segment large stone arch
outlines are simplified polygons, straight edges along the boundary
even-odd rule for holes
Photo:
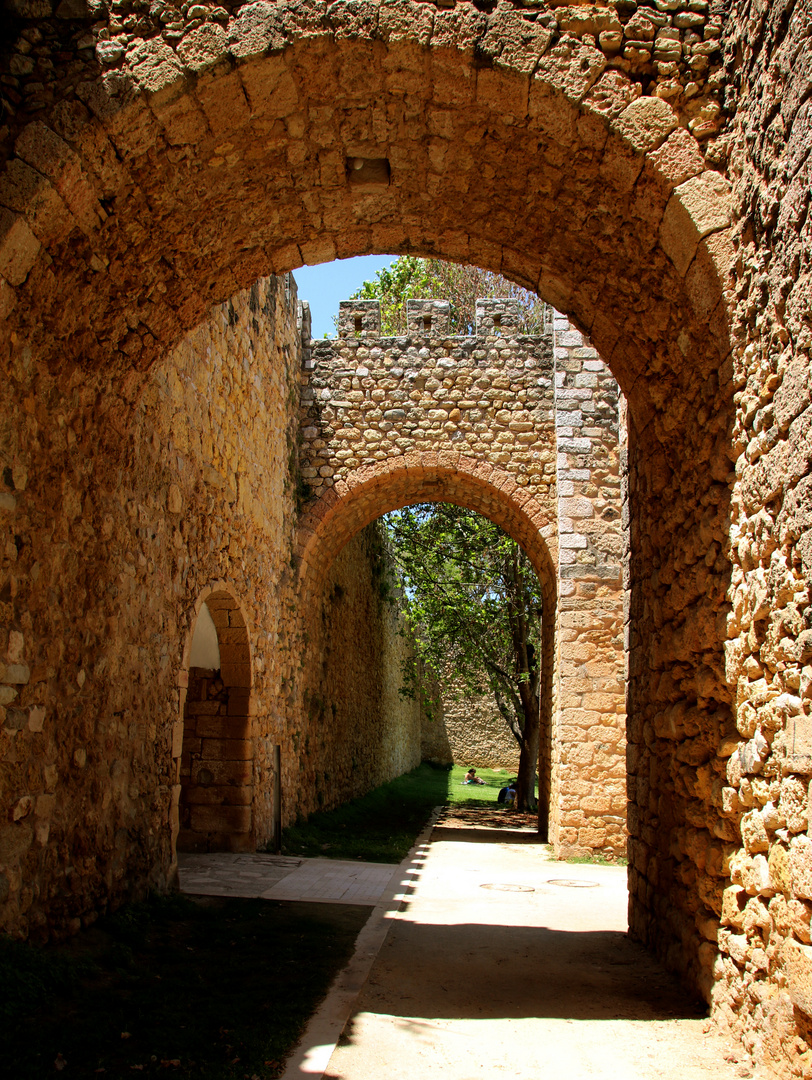
[[[729,184],[706,160],[670,106],[607,65],[602,52],[566,33],[558,41],[520,10],[501,8],[490,16],[465,3],[445,12],[428,3],[393,1],[377,4],[250,4],[238,9],[226,28],[206,22],[174,50],[158,37],[132,43],[123,56],[101,44],[102,65],[87,63],[75,95],[30,122],[18,117],[14,151],[3,176],[3,312],[53,364],[77,359],[85,369],[140,370],[219,302],[267,272],[363,253],[417,251],[475,263],[536,289],[585,330],[614,372],[643,427],[687,377],[710,372],[727,353],[725,288],[731,261]],[[656,387],[642,374],[656,371]]]
[[[21,419],[13,448],[23,463],[39,454],[37,431],[57,399],[66,403],[72,432],[89,441],[99,429],[116,453],[116,437],[152,363],[219,302],[265,273],[365,252],[414,252],[473,262],[536,289],[587,332],[628,396],[632,552],[629,710],[632,931],[709,990],[712,963],[701,937],[715,933],[727,867],[722,845],[738,836],[729,820],[713,833],[717,750],[729,734],[730,706],[719,617],[729,582],[726,534],[733,457],[729,271],[732,265],[730,186],[664,100],[640,95],[641,84],[609,68],[588,34],[548,30],[508,5],[487,14],[464,2],[451,9],[393,0],[378,4],[250,4],[235,11],[224,28],[206,22],[174,48],[157,36],[121,48],[101,41],[96,61],[78,46],[71,86],[58,85],[34,118],[20,109],[9,130],[15,146],[3,174],[0,255],[4,410]],[[687,726],[697,733],[687,763],[676,755]],[[27,497],[48,502],[48,484],[37,479]],[[707,783],[694,783],[689,770],[708,766]]]
[[[542,505],[505,472],[490,464],[460,454],[415,452],[395,461],[383,461],[376,466],[357,469],[312,503],[300,522],[296,546],[300,605],[308,621],[307,638],[317,641],[321,596],[330,566],[346,543],[367,525],[389,511],[422,502],[450,502],[478,512],[501,526],[525,550],[539,578],[543,599],[540,700],[541,716],[541,739],[539,781],[539,821],[541,830],[556,841],[560,818],[556,778],[552,770],[552,746],[556,738],[554,706],[556,679],[556,582],[557,528]]]

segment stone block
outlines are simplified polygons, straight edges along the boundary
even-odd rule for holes
[[[732,212],[729,182],[716,173],[706,172],[686,181],[675,189],[668,203],[660,229],[660,237],[663,249],[670,258],[681,275],[685,276],[697,250],[700,241],[712,232],[726,228],[730,225]]]
[[[789,847],[789,863],[790,875],[793,893],[797,896],[812,900],[812,839],[805,835],[793,837]]]
[[[678,117],[669,104],[660,98],[641,96],[627,106],[620,114],[615,122],[616,128],[635,153],[645,153],[660,146],[679,125]]]
[[[24,217],[0,206],[0,272],[10,285],[18,286],[24,283],[40,251],[41,243],[31,230]]]
[[[207,22],[186,34],[177,46],[177,54],[184,66],[194,75],[201,75],[228,64],[228,40],[225,30],[215,22]]]
[[[794,1006],[812,1018],[812,946],[800,944],[799,942],[790,939],[785,941],[782,950],[782,964],[787,983],[788,990]]]
[[[211,759],[222,761],[250,761],[253,757],[253,745],[251,741],[233,738],[229,739],[203,738],[201,748],[201,763]]]
[[[158,37],[147,41],[137,41],[127,52],[127,63],[136,81],[156,106],[164,105],[177,98],[185,91],[187,80],[182,66],[173,50]]]

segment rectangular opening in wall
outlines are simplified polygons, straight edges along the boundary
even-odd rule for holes
[[[354,327],[355,333],[362,333],[362,317],[357,314],[354,318]]]
[[[351,186],[388,186],[390,182],[390,166],[387,158],[377,158],[347,157],[346,166],[348,182]]]
[[[426,333],[430,332],[431,328],[431,316],[425,315],[423,317],[423,328]]]

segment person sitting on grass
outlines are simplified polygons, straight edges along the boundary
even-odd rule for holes
[[[471,784],[484,785],[485,781],[476,775],[476,769],[472,767],[468,771],[462,783],[465,784]]]
[[[509,781],[507,785],[500,789],[497,798],[497,803],[503,804],[508,808],[512,808],[515,803],[517,778]]]

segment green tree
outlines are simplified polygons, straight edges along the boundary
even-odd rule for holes
[[[411,256],[402,256],[395,260],[390,267],[377,271],[375,280],[366,282],[349,299],[379,299],[381,306],[381,330],[385,335],[402,335],[406,333],[406,302],[410,299],[444,299],[451,303],[451,334],[472,334],[475,326],[475,303],[478,298],[508,297],[518,300],[522,317],[522,332],[532,334],[541,332],[550,309],[534,294],[498,275],[472,266]]]
[[[424,669],[440,687],[450,667],[466,694],[492,693],[498,710],[521,747],[516,806],[522,809],[535,808],[535,779],[539,748],[539,649],[542,603],[539,580],[524,551],[493,522],[470,510],[446,503],[416,505],[391,513],[383,519],[391,553],[403,586],[407,612],[416,640],[416,659],[406,673],[406,693],[421,693],[430,712],[433,704],[425,688],[433,681],[419,678]]]

